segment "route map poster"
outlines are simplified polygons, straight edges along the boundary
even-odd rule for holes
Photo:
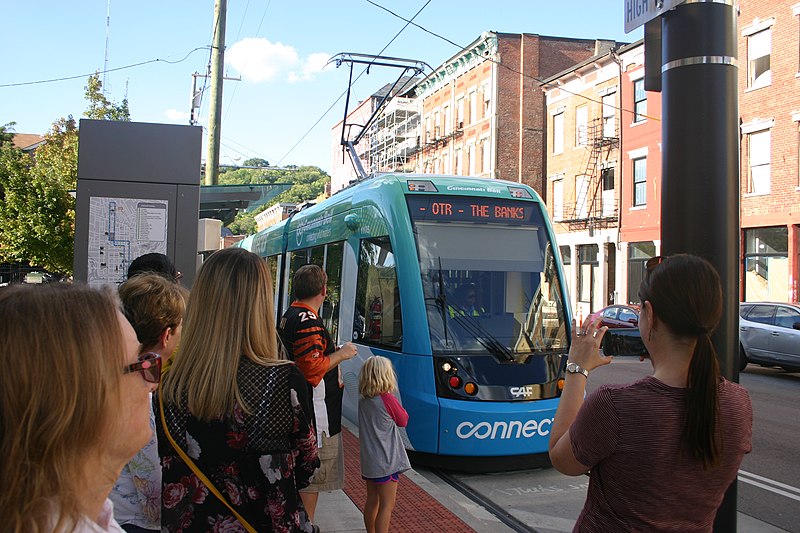
[[[88,258],[88,284],[95,287],[110,284],[118,285],[126,279],[128,266],[132,260],[141,255],[154,252],[166,254],[167,248],[168,201],[162,200],[98,197],[91,197],[89,205]]]

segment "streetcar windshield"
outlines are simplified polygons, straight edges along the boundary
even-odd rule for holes
[[[524,221],[517,220],[512,224],[455,221],[415,220],[415,230],[433,354],[483,355],[490,354],[502,362],[523,363],[532,355],[566,349],[566,318],[553,250],[538,210],[528,203]]]

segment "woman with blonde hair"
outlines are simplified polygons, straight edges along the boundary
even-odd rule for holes
[[[152,435],[149,422],[149,395],[160,378],[160,358],[150,356],[140,360],[139,344],[132,328],[120,311],[113,293],[100,291],[81,285],[49,284],[38,286],[13,286],[0,289],[0,436],[0,513],[4,530],[17,533],[122,532],[113,515],[113,506],[107,497],[122,468]]]
[[[282,359],[276,341],[271,278],[267,264],[255,254],[239,248],[229,248],[213,253],[200,268],[187,309],[180,348],[154,402],[157,415],[163,406],[163,419],[156,424],[162,467],[162,527],[169,531],[200,531],[245,528],[249,531],[312,531],[297,490],[306,486],[318,465],[316,439],[304,409],[308,402],[305,381],[292,362]]]
[[[410,463],[398,428],[407,426],[408,414],[395,396],[398,390],[396,375],[390,359],[380,356],[372,356],[366,360],[359,374],[359,431],[360,457],[362,476],[366,483],[367,497],[363,515],[365,526],[368,533],[388,533],[391,517],[395,503],[400,474],[410,469]]]

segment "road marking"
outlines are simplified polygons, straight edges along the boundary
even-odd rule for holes
[[[737,477],[739,481],[747,483],[764,489],[769,491],[789,498],[800,502],[800,488],[795,487],[764,477],[755,474],[740,470]]]

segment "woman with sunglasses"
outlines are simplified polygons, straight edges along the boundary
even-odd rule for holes
[[[113,506],[107,498],[122,468],[151,438],[148,403],[159,374],[160,357],[140,360],[139,342],[133,329],[120,311],[115,295],[80,285],[48,284],[13,286],[0,289],[0,470],[0,514],[3,531],[18,533],[123,532],[113,517]]]
[[[125,315],[133,327],[141,346],[141,358],[161,357],[166,362],[176,349],[180,340],[188,290],[158,273],[143,273],[130,278],[119,287],[119,294]],[[124,468],[112,491],[110,498],[114,504],[115,518],[127,533],[146,533],[160,530],[161,492],[161,470],[156,438],[154,434],[147,445],[138,452]],[[151,404],[150,408],[151,426],[155,430],[155,419]]]
[[[654,370],[654,374],[629,385],[602,386],[583,400],[587,380],[591,370],[612,361],[598,349],[607,327],[598,327],[599,320],[584,323],[581,331],[573,327],[565,384],[550,436],[550,457],[555,468],[568,476],[591,472],[586,503],[573,531],[583,532],[630,531],[710,532],[723,495],[734,480],[744,455],[751,450],[752,416],[751,400],[743,387],[720,377],[716,353],[711,337],[722,315],[722,289],[718,273],[708,261],[693,255],[682,254],[650,259],[639,292],[641,303],[639,329]]]
[[[318,465],[316,438],[305,412],[309,405],[306,381],[294,364],[282,357],[278,349],[274,318],[272,281],[267,263],[255,254],[235,247],[214,252],[201,266],[187,308],[181,345],[155,399],[159,453],[162,465],[162,528],[166,531],[313,531],[297,491],[306,486]]]

